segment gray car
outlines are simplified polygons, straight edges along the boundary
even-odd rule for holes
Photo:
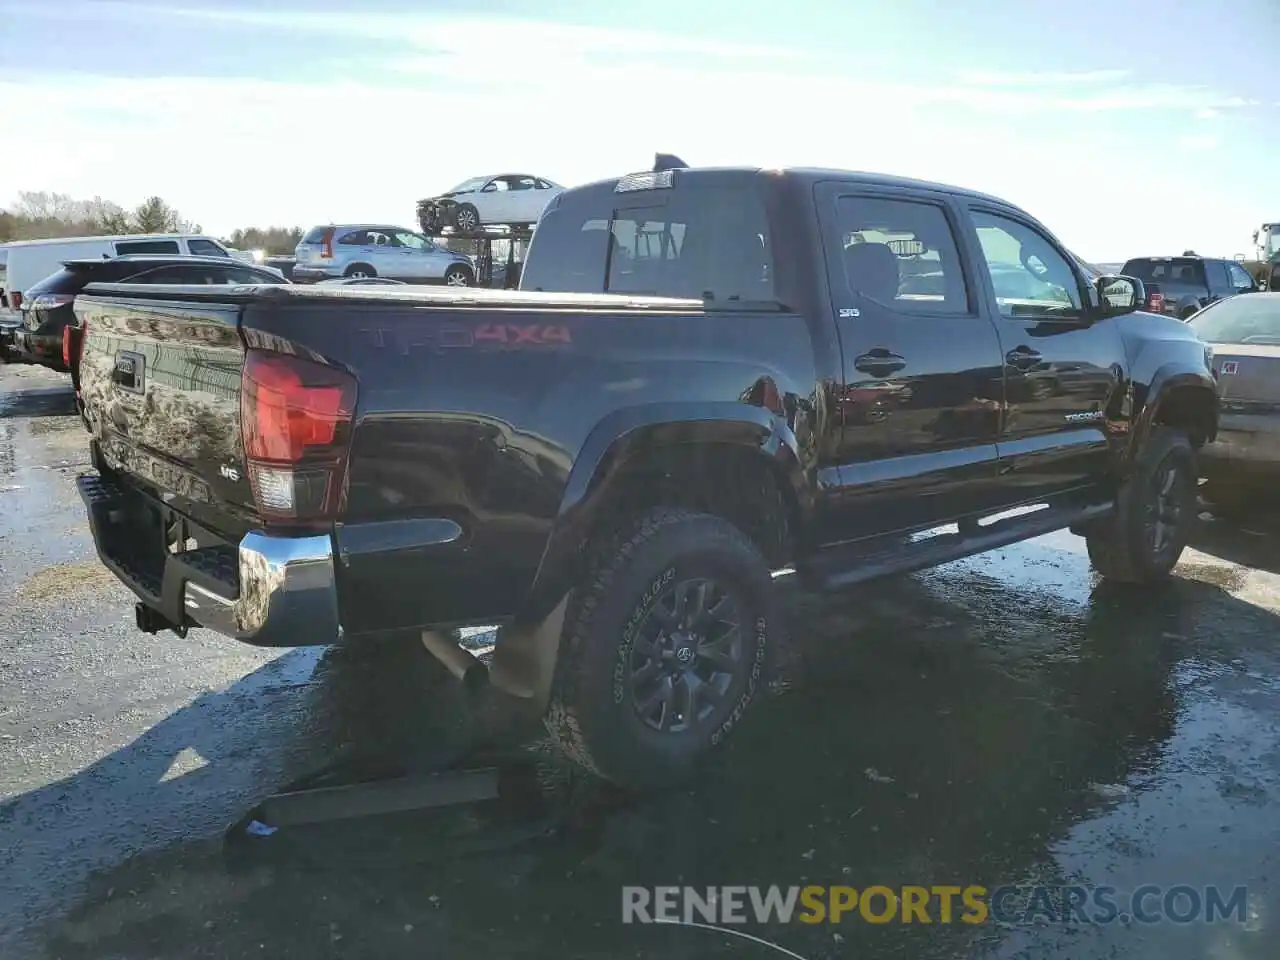
[[[1250,494],[1272,490],[1280,474],[1280,293],[1262,292],[1222,299],[1198,312],[1187,322],[1213,352],[1212,366],[1217,379],[1220,409],[1220,423],[1216,441],[1205,445],[1199,455],[1201,474],[1208,480],[1203,491],[1207,500],[1227,507],[1247,501]]]
[[[469,258],[439,245],[430,238],[401,227],[383,224],[331,224],[315,227],[306,234],[296,248],[292,279],[296,282],[308,282],[339,278],[385,277],[411,283],[439,283],[458,286],[472,286],[475,281],[474,268]]]

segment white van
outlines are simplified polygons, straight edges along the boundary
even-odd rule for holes
[[[69,259],[112,258],[128,254],[165,254],[215,256],[237,259],[221,242],[206,236],[179,234],[150,234],[142,235],[57,238],[26,241],[14,241],[0,245],[0,319],[7,310],[18,311],[24,291],[59,270],[62,262]]]

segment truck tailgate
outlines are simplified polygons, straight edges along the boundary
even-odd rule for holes
[[[128,296],[93,296],[103,285],[76,300],[76,317],[85,330],[80,363],[81,392],[87,421],[106,466],[139,482],[169,505],[230,538],[242,532],[253,502],[245,461],[240,422],[241,374],[245,353],[238,329],[240,306],[230,298],[212,298],[208,287],[150,289],[136,285]]]

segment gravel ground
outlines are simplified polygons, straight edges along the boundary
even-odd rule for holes
[[[368,819],[227,844],[223,832],[272,790],[336,757],[423,770],[460,751],[475,713],[431,663],[407,647],[372,654],[326,649],[260,651],[196,630],[185,639],[136,633],[130,595],[97,565],[73,479],[86,465],[85,441],[65,378],[27,366],[0,367],[0,654],[0,957],[24,958],[371,957],[778,957],[780,949],[702,929],[620,924],[621,885],[651,884],[1085,884],[1248,887],[1245,921],[1220,923],[1000,924],[767,924],[742,928],[806,960],[821,958],[1274,958],[1280,754],[1280,520],[1204,521],[1172,584],[1139,596],[1097,586],[1079,540],[1065,533],[831,598],[791,597],[793,648],[784,680],[695,788],[639,802],[571,781],[553,764],[503,761],[519,804]],[[548,836],[529,811],[548,814],[561,828]]]

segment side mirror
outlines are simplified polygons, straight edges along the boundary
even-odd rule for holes
[[[1146,304],[1146,293],[1144,285],[1141,280],[1131,277],[1112,275],[1103,275],[1094,282],[1098,291],[1101,310],[1104,316],[1114,316],[1130,313],[1143,308]]]

